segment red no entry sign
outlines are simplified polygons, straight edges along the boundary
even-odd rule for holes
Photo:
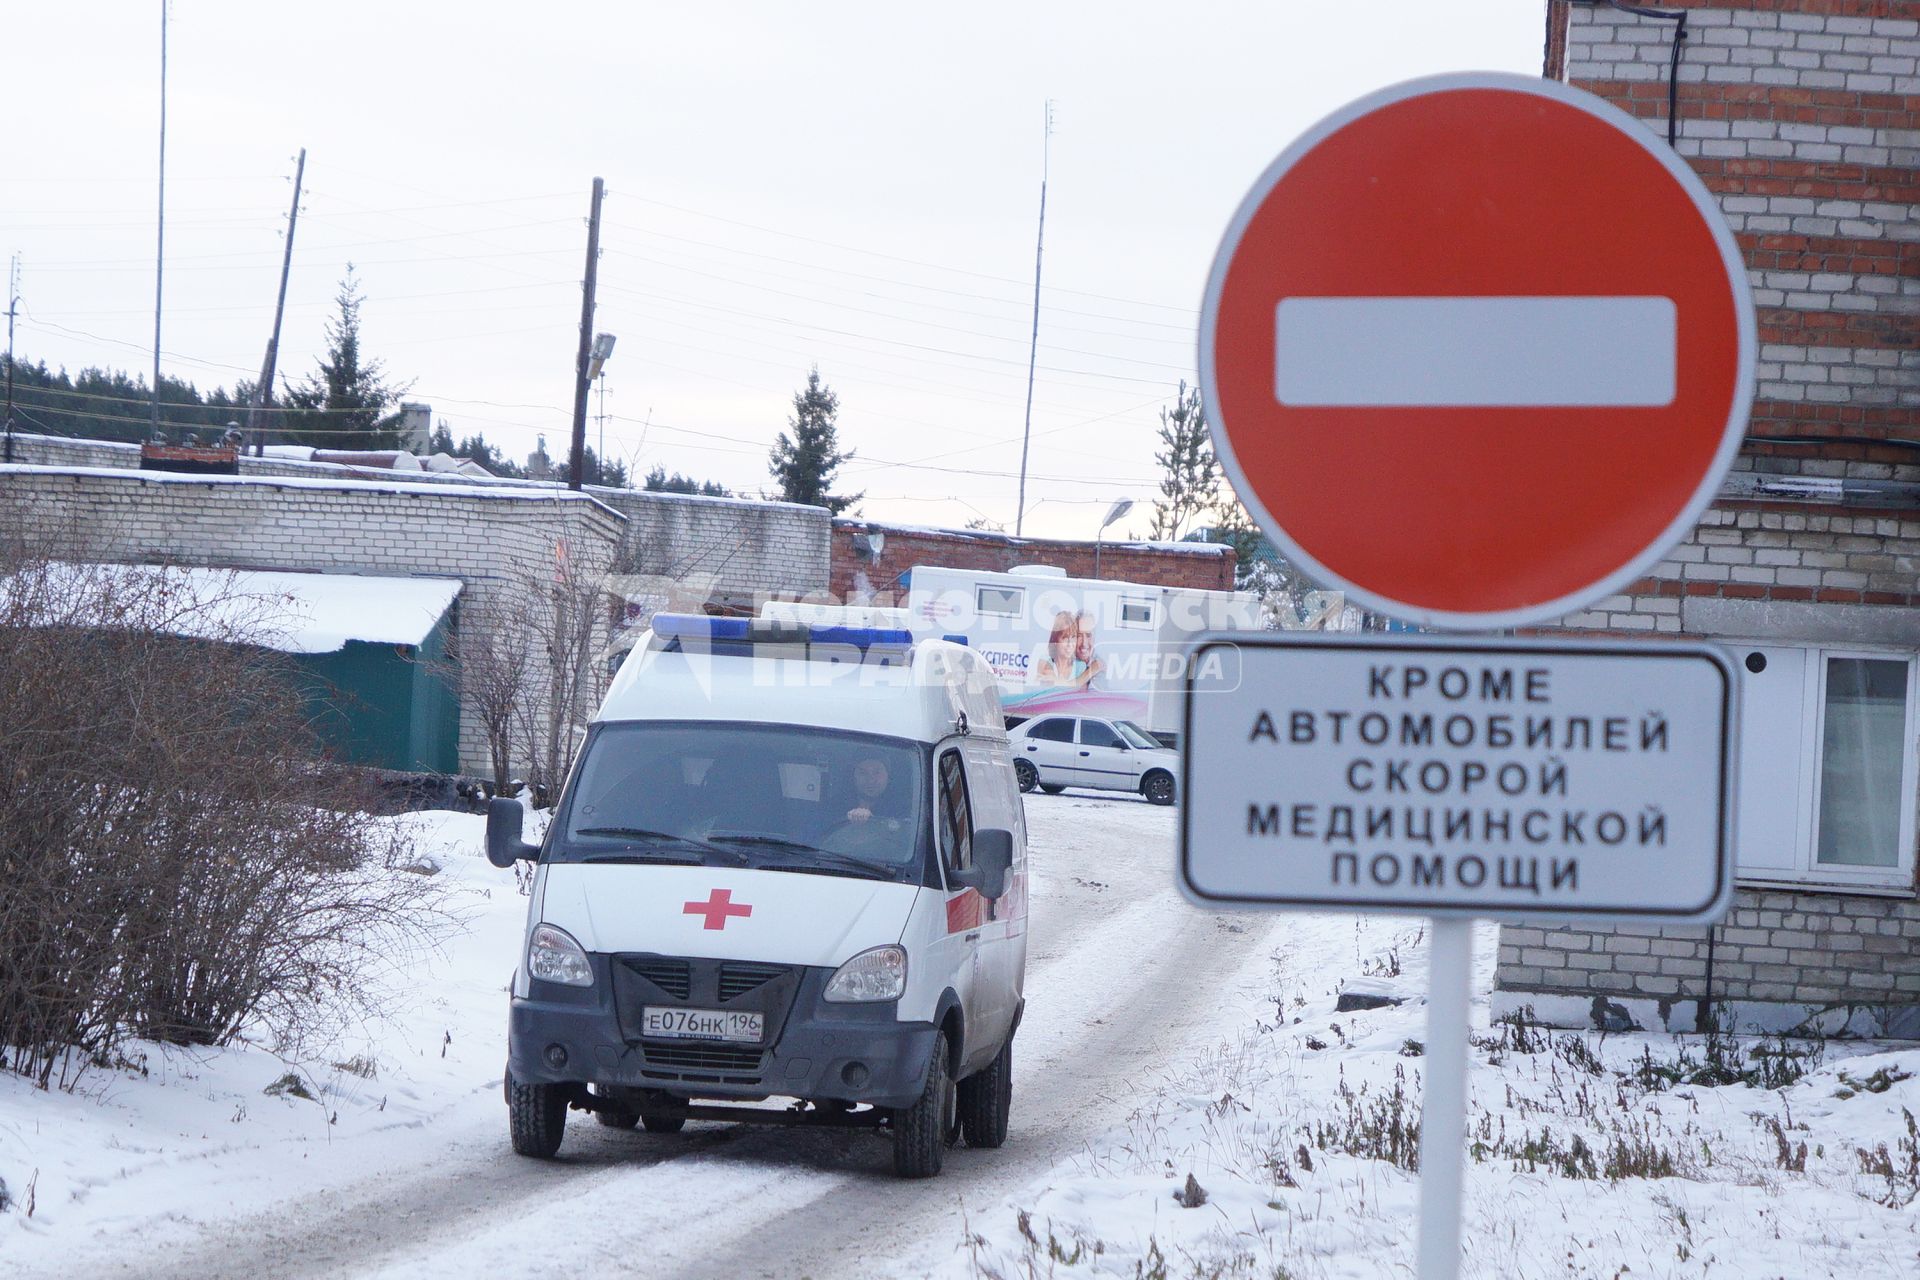
[[[1547,621],[1621,588],[1655,564],[1710,503],[1744,433],[1752,392],[1755,328],[1741,255],[1703,183],[1649,129],[1595,97],[1552,81],[1479,72],[1408,82],[1357,101],[1308,131],[1265,171],[1234,217],[1213,265],[1203,309],[1200,360],[1217,452],[1242,498],[1289,558],[1372,607],[1425,624],[1470,629]]]

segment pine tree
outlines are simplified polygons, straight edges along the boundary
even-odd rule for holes
[[[644,478],[643,489],[647,491],[722,497],[730,496],[725,487],[713,481],[697,481],[676,471],[670,474],[663,465],[655,465]]]
[[[789,423],[792,436],[783,430],[775,441],[770,457],[770,473],[779,484],[775,497],[783,501],[824,507],[837,517],[865,495],[834,496],[829,492],[837,469],[856,454],[838,450],[835,422],[839,398],[821,383],[817,366],[810,372],[806,389],[794,395],[794,413]]]
[[[293,411],[277,415],[286,426],[276,433],[291,442],[333,449],[390,449],[399,445],[401,416],[395,406],[413,385],[388,386],[383,379],[383,362],[362,358],[360,346],[360,309],[363,301],[351,262],[335,299],[339,314],[326,325],[328,349],[317,370],[300,385],[285,385],[284,404]]]
[[[600,458],[591,446],[585,446],[582,484],[615,488],[630,488],[630,478],[625,464],[617,460],[607,461]],[[562,480],[570,482],[573,463],[571,458],[560,470],[559,475]]]
[[[1155,539],[1180,539],[1192,521],[1216,511],[1221,505],[1221,471],[1211,443],[1200,389],[1180,382],[1175,405],[1161,408],[1158,436],[1165,449],[1154,456],[1164,473],[1159,487],[1163,498],[1155,502],[1149,536]]]

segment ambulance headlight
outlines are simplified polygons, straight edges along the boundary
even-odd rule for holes
[[[542,981],[577,986],[590,986],[593,982],[592,969],[585,952],[569,934],[559,928],[544,923],[535,927],[529,939],[527,958],[529,975]]]
[[[823,997],[826,1001],[840,1003],[888,1001],[898,999],[904,991],[907,973],[907,953],[899,945],[887,945],[862,952],[841,965],[827,983]]]

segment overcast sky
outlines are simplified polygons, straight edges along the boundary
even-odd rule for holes
[[[839,483],[874,518],[958,526],[981,517],[1012,528],[1025,397],[1045,101],[1055,101],[1026,532],[1088,537],[1114,498],[1152,499],[1157,412],[1194,368],[1195,311],[1221,230],[1253,179],[1295,134],[1345,101],[1399,79],[1457,69],[1540,71],[1545,0],[1268,0],[1264,3],[592,3],[497,4],[173,0],[168,38],[167,238],[162,369],[206,388],[257,375],[270,327],[295,152],[309,149],[279,369],[296,378],[312,370],[347,261],[362,280],[364,347],[458,434],[479,431],[520,457],[543,431],[556,458],[566,450],[591,178],[607,180],[597,328],[619,338],[606,378],[606,451],[643,471],[658,464],[752,494],[767,487],[766,453],[811,365],[841,397],[841,443],[859,452]],[[0,255],[23,260],[16,354],[56,366],[151,370],[160,42],[159,0],[17,6],[0,61],[9,155],[0,177]]]

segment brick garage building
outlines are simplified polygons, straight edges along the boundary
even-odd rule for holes
[[[465,585],[456,607],[467,626],[491,613],[523,609],[529,585],[551,575],[558,547],[582,564],[609,563],[620,545],[626,521],[591,498],[561,490],[500,490],[493,487],[282,478],[203,477],[110,468],[48,468],[18,465],[0,468],[0,517],[58,537],[68,530],[85,558],[114,562],[165,562],[183,565],[458,579]],[[462,773],[491,774],[485,732],[471,707],[461,707],[457,753]]]
[[[1726,923],[1706,928],[1503,929],[1496,973],[1495,1011],[1526,1007],[1560,1025],[1819,1030],[1920,1038],[1920,900],[1916,900],[1916,653],[1920,651],[1920,93],[1920,4],[1901,0],[1662,0],[1687,18],[1678,61],[1678,149],[1716,195],[1746,259],[1758,314],[1760,348],[1754,416],[1733,477],[1695,532],[1648,578],[1564,624],[1584,632],[1693,635],[1723,641],[1744,665],[1736,902]],[[1592,3],[1549,3],[1546,73],[1610,99],[1665,137],[1675,23]],[[1634,193],[1618,193],[1622,224],[1630,233]]]
[[[1072,578],[1099,578],[1183,588],[1230,590],[1234,587],[1235,551],[1222,544],[1173,542],[1102,542],[1097,546],[1093,542],[1015,537],[993,532],[943,530],[840,518],[832,523],[830,593],[835,601],[889,605],[906,599],[906,574],[916,565],[1003,572],[1016,567],[1038,565],[1060,567]],[[870,535],[880,534],[880,552],[872,555]]]

